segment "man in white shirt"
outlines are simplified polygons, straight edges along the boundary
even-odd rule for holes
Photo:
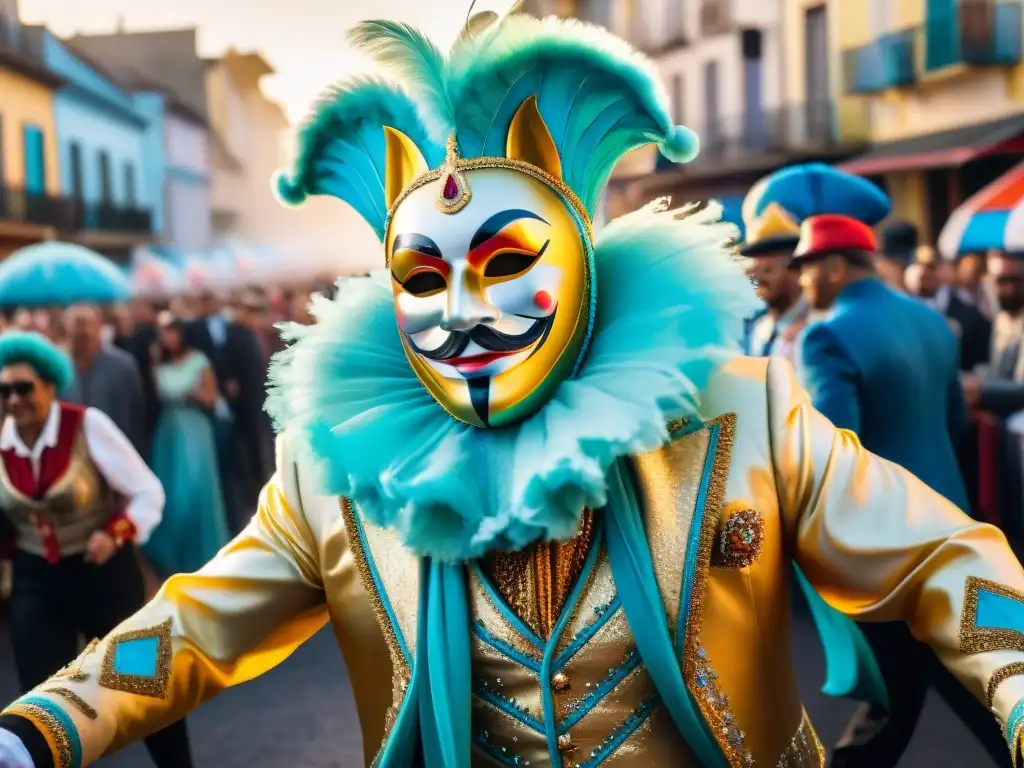
[[[165,497],[161,485],[122,431],[101,411],[58,401],[56,395],[74,375],[71,359],[49,341],[35,333],[9,333],[0,337],[0,401],[6,415],[0,430],[0,512],[9,520],[11,535],[4,544],[13,562],[13,587],[10,606],[12,643],[20,687],[27,691],[39,685],[78,654],[80,638],[102,637],[144,604],[144,586],[132,545],[145,542],[160,523]],[[190,768],[191,758],[184,720],[147,739],[147,746],[158,768]]]

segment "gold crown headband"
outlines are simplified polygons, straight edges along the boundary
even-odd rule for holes
[[[588,241],[592,243],[593,235],[590,215],[577,195],[562,179],[561,161],[554,141],[537,107],[536,96],[530,96],[518,109],[510,125],[506,142],[506,157],[484,157],[465,159],[459,157],[455,134],[448,137],[446,159],[441,167],[431,171],[414,141],[398,130],[385,125],[386,154],[385,195],[389,210],[385,224],[385,241],[395,210],[411,193],[428,184],[436,182],[438,186],[437,209],[446,214],[457,214],[471,201],[472,193],[464,172],[469,170],[492,168],[518,171],[547,185],[561,195],[575,211],[583,225]]]

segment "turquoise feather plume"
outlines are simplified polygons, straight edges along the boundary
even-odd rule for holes
[[[315,107],[311,116],[299,133],[299,150],[293,175],[279,174],[274,185],[279,197],[286,204],[299,205],[310,195],[331,195],[349,203],[382,239],[387,213],[384,194],[385,142],[382,126],[387,125],[403,131],[420,149],[429,163],[440,163],[444,156],[443,148],[429,141],[414,103],[400,86],[378,77],[353,79],[340,84],[326,94]]]
[[[654,64],[604,29],[576,21],[536,18],[515,13],[501,17],[486,15],[471,23],[447,53],[440,51],[424,34],[406,24],[383,20],[362,22],[349,33],[349,40],[405,89],[375,80],[351,81],[320,104],[300,137],[300,153],[294,177],[279,186],[284,201],[299,203],[308,194],[333,194],[351,204],[381,235],[385,218],[382,174],[366,176],[369,167],[382,170],[383,125],[405,132],[418,145],[431,168],[441,164],[448,135],[456,134],[462,157],[504,157],[508,128],[517,109],[529,96],[536,95],[540,112],[553,136],[562,162],[563,179],[593,216],[614,165],[626,152],[653,142],[671,160],[682,163],[697,154],[696,134],[671,122],[666,96]],[[345,157],[351,151],[364,154],[357,161]]]

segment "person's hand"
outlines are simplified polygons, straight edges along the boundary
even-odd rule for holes
[[[104,531],[95,531],[90,538],[85,555],[85,562],[96,565],[102,565],[109,561],[117,551],[118,547],[114,539],[109,534]]]
[[[965,402],[969,410],[976,410],[980,404],[982,387],[981,386],[981,378],[973,374],[961,374],[961,381]]]

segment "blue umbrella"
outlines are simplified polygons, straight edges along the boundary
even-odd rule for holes
[[[89,249],[75,244],[52,241],[29,246],[15,251],[0,266],[0,306],[66,306],[79,302],[111,303],[126,300],[130,295],[130,284],[125,274],[109,260]]]

